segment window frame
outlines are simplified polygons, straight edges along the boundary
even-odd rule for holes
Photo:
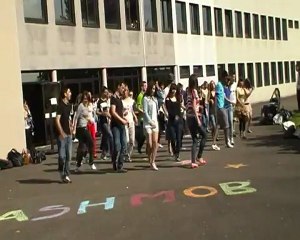
[[[288,39],[288,26],[287,19],[282,19],[282,25],[281,23],[282,29],[282,40],[287,41]]]
[[[278,84],[284,84],[284,75],[283,66],[283,62],[277,62],[277,68],[278,80]]]
[[[255,86],[254,83],[255,85],[254,80],[255,80],[254,73],[254,64],[252,63],[248,63],[246,64],[247,68],[247,77],[250,82],[251,82],[252,86]]]
[[[253,35],[254,39],[260,39],[260,26],[259,15],[257,14],[252,14],[253,22]]]
[[[265,62],[263,63],[263,67],[264,75],[263,73],[264,77],[264,86],[269,86],[271,85],[270,76],[270,69],[269,62]]]
[[[261,15],[260,23],[261,27],[261,38],[264,40],[268,39],[268,30],[267,21],[267,17],[265,15]]]
[[[194,65],[193,68],[193,74],[196,74],[198,78],[199,77],[203,77],[204,76],[203,69],[203,65]]]
[[[145,1],[147,0],[144,0],[144,7],[143,5],[144,13],[144,17],[143,15],[144,19],[145,31],[148,32],[158,32],[158,26],[157,15],[156,0],[149,0],[147,1],[151,1],[151,11],[152,25],[153,25],[152,27],[148,27],[146,26],[145,15]]]
[[[68,0],[69,5],[70,3],[71,13],[71,19],[69,20],[57,20],[56,16],[56,12],[54,9],[55,15],[55,24],[57,25],[72,26],[76,26],[75,9],[75,5],[73,0]],[[60,0],[61,2],[64,0]],[[55,6],[54,7],[55,9]]]
[[[212,36],[213,34],[212,21],[211,6],[204,6],[203,4],[202,9],[203,26],[203,34],[208,36]],[[207,14],[208,19],[205,19],[205,17],[204,11],[208,14],[208,16]],[[205,22],[207,22],[208,23],[207,28],[206,30]]]
[[[232,37],[234,36],[233,23],[233,19],[232,10],[227,9],[226,8],[224,12],[225,20],[225,25],[226,37]],[[229,17],[229,21],[228,19],[227,17]]]
[[[291,82],[296,82],[296,77],[297,79],[296,72],[296,65],[295,61],[291,61],[290,63],[291,65],[290,69],[291,67]]]
[[[235,27],[236,37],[239,38],[243,38],[243,27],[242,12],[240,11],[235,11],[234,14],[235,12],[234,16],[235,14]]]
[[[281,25],[281,19],[277,17],[275,19],[275,32],[276,40],[282,40]],[[279,22],[279,26],[278,24]]]
[[[285,61],[284,64],[284,71],[285,83],[289,83],[291,82],[290,69],[290,63],[287,61]]]
[[[224,36],[223,23],[222,9],[220,8],[214,7],[214,11],[215,27],[215,35],[218,36]]]
[[[161,10],[161,14],[162,32],[165,33],[173,33],[173,22],[172,5],[171,0],[161,0],[160,3]],[[165,13],[164,8],[164,3],[167,3],[166,8],[168,23],[170,24],[169,28],[166,28],[164,13]]]
[[[299,22],[300,21],[296,20],[294,22],[294,27],[295,29],[299,29]]]
[[[199,4],[191,3],[189,3],[190,16],[190,20],[191,34],[198,35],[200,35],[200,17],[199,8]]]
[[[180,75],[180,79],[185,78],[189,78],[190,74],[190,67],[187,65],[183,66],[181,66],[179,67]]]
[[[238,79],[245,79],[245,64],[243,63],[238,63]]]
[[[25,12],[23,11],[24,13],[24,19],[25,23],[29,23],[42,24],[48,24],[48,15],[47,4],[47,0],[41,0],[41,8],[42,18],[35,18],[27,17],[25,16]],[[23,9],[24,11],[24,3],[25,3],[23,0]]]
[[[256,62],[255,64],[256,74],[255,72],[256,78],[256,87],[263,87],[264,84],[263,83],[262,65],[260,62]]]
[[[120,30],[121,28],[121,21],[120,10],[121,12],[120,5],[120,0],[115,0],[113,1],[117,1],[118,5],[118,22],[116,23],[107,23],[107,17],[106,13],[107,15],[106,8],[106,1],[104,0],[103,5],[104,3],[104,11],[105,27],[107,29],[111,29]],[[109,1],[111,0],[106,0]]]
[[[86,16],[88,16],[89,10],[88,12],[87,3],[88,0],[82,0],[80,1],[81,7],[81,12],[82,26],[84,27],[95,28],[99,28],[100,26],[99,13],[99,9],[98,2],[97,0],[93,0],[94,5],[95,17],[95,23],[91,24],[88,23],[88,17],[87,17],[87,21],[86,25],[83,21],[83,17],[82,12],[83,12],[82,5],[83,1],[84,1],[84,2],[86,6]]]
[[[187,25],[186,2],[179,1],[175,1],[176,18],[177,22],[176,20],[177,26],[177,33],[183,34],[187,34]],[[178,18],[181,17],[180,18],[182,22],[183,29],[180,29],[179,31],[178,24]],[[181,14],[182,12],[181,16],[180,16],[178,16],[177,7],[180,3]]]
[[[205,66],[206,70],[206,77],[211,77],[216,76],[215,65],[211,64],[209,64]],[[208,74],[209,73],[211,74]]]
[[[293,29],[294,27],[294,21],[292,20],[288,20],[288,27]]]
[[[274,17],[270,16],[268,16],[268,32],[269,40],[275,40],[275,32],[274,21]]]
[[[252,29],[251,14],[247,12],[245,12],[244,15],[244,26],[245,38],[252,38]]]
[[[271,84],[274,85],[278,85],[277,76],[277,66],[276,62],[271,62]],[[275,82],[276,80],[276,84]]]

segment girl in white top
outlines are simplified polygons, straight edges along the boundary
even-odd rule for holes
[[[135,103],[131,96],[130,95],[128,86],[125,87],[124,95],[124,99],[122,100],[124,111],[124,118],[128,121],[128,125],[125,126],[127,142],[127,147],[128,161],[131,162],[131,157],[133,150],[135,139],[135,123],[137,123],[137,118],[134,112],[134,110],[133,108]]]

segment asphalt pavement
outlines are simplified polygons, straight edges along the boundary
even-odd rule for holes
[[[208,164],[197,169],[190,169],[188,163],[190,159],[191,138],[185,138],[180,163],[176,162],[169,155],[165,144],[159,151],[157,164],[160,171],[150,171],[145,154],[134,153],[133,162],[124,164],[129,171],[124,174],[113,173],[109,161],[96,160],[97,171],[90,170],[87,164],[83,164],[81,174],[71,174],[72,184],[60,184],[57,168],[57,155],[48,155],[46,161],[38,165],[32,165],[0,171],[0,239],[36,239],[43,240],[78,239],[129,240],[197,239],[218,240],[222,239],[239,240],[298,240],[300,236],[300,213],[299,209],[300,195],[300,141],[296,139],[283,139],[281,126],[260,126],[256,117],[252,127],[253,133],[249,134],[247,141],[235,137],[235,147],[231,149],[225,148],[222,136],[218,144],[222,151],[213,151],[209,140],[203,154]],[[289,110],[296,109],[296,97],[282,99],[282,105]],[[261,104],[253,105],[255,116],[259,116]],[[72,161],[71,170],[75,167]]]

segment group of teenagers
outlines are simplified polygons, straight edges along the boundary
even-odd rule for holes
[[[69,88],[62,88],[61,100],[58,105],[56,120],[58,155],[59,171],[62,182],[71,183],[69,163],[72,155],[72,136],[76,136],[79,142],[77,150],[75,172],[79,171],[84,157],[88,156],[88,162],[92,170],[97,169],[94,163],[96,156],[96,131],[100,129],[101,135],[100,151],[102,160],[110,154],[114,172],[123,173],[128,172],[124,167],[124,161],[131,161],[131,155],[136,142],[139,153],[146,139],[146,152],[150,169],[157,171],[156,159],[160,138],[164,129],[168,145],[176,161],[180,161],[180,154],[183,136],[187,128],[192,138],[191,159],[191,169],[207,164],[202,155],[206,144],[207,134],[211,132],[213,140],[212,149],[221,150],[217,144],[218,138],[218,128],[223,129],[225,144],[228,148],[233,148],[234,142],[234,116],[239,119],[240,138],[246,138],[246,131],[252,132],[247,127],[250,122],[252,114],[251,105],[248,101],[253,89],[246,81],[241,80],[236,84],[234,76],[229,76],[225,70],[216,84],[213,80],[209,84],[205,82],[198,88],[198,75],[192,74],[189,78],[188,88],[183,91],[182,84],[174,84],[174,75],[170,73],[169,78],[172,82],[165,89],[163,84],[156,82],[142,82],[140,92],[135,101],[133,97],[133,93],[124,82],[119,82],[115,93],[111,93],[106,87],[102,87],[100,99],[94,100],[90,92],[84,91],[78,98],[78,103],[72,117],[73,106],[70,102],[72,93]]]

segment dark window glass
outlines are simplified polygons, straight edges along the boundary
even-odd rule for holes
[[[168,76],[170,73],[174,74],[174,67],[172,66],[158,66],[154,67],[147,67],[147,80],[150,81],[156,81],[163,82],[165,85],[166,86],[170,84],[171,82],[168,77]],[[138,95],[139,91],[139,89],[137,92]],[[140,69],[139,72],[141,72]]]
[[[199,12],[199,8],[198,4],[189,4],[190,8],[190,15],[191,29],[191,33],[194,34],[200,34],[200,23]]]
[[[180,33],[187,33],[187,28],[186,11],[186,3],[184,2],[176,1],[176,9],[177,27],[177,32]]]
[[[243,29],[242,20],[242,16],[241,12],[235,11],[235,21],[236,33],[236,37],[241,38],[243,37]]]
[[[272,17],[268,17],[269,32],[269,38],[270,40],[274,40],[275,39],[274,34],[274,18]]]
[[[82,21],[82,25],[85,27],[99,27],[99,20],[98,5],[98,1],[96,0],[81,0],[81,5]]]
[[[259,39],[260,37],[260,31],[259,20],[259,16],[257,14],[253,14],[253,23],[254,37],[255,39]]]
[[[55,8],[55,18],[56,24],[61,25],[75,25],[74,1],[72,0],[54,0]]]
[[[239,79],[245,79],[245,67],[244,63],[239,63],[238,66],[238,73]]]
[[[288,20],[288,26],[289,28],[293,28],[293,20]]]
[[[278,74],[279,84],[283,84],[284,82],[283,66],[283,63],[282,62],[278,62],[277,64],[278,68]]]
[[[280,18],[275,18],[276,28],[276,40],[281,40],[281,27]]]
[[[47,11],[47,7],[46,0],[23,0],[24,16],[26,24],[27,23],[48,23]]]
[[[282,26],[283,40],[288,40],[287,25],[287,20],[286,19],[282,19]]]
[[[223,26],[222,13],[222,9],[218,8],[214,8],[215,25],[215,28],[216,36],[223,36]]]
[[[47,82],[51,80],[50,73],[49,71],[43,71],[39,72],[22,72],[21,74],[21,78],[23,83],[32,82]]]
[[[236,68],[234,63],[230,63],[232,64],[228,64],[228,71],[229,75],[237,74],[236,73]]]
[[[244,13],[245,27],[245,36],[246,38],[250,38],[252,37],[251,30],[251,17],[250,13]]]
[[[296,66],[294,61],[292,61],[291,64],[291,76],[292,82],[296,82]]]
[[[180,78],[189,78],[190,74],[190,70],[189,66],[180,66]]]
[[[120,5],[119,0],[113,0],[115,1],[108,0],[104,0],[105,16],[105,22],[106,28],[111,29],[121,29],[120,10]]]
[[[247,63],[247,77],[251,83],[252,86],[254,86],[254,74],[253,63]]]
[[[261,29],[262,39],[267,39],[267,21],[266,16],[261,16]]]
[[[203,66],[199,65],[197,66],[193,66],[193,73],[197,75],[199,77],[203,77]]]
[[[262,70],[261,63],[255,63],[256,69],[256,85],[257,87],[261,87],[263,86],[262,77]]]
[[[289,62],[284,62],[285,70],[285,83],[289,83],[290,81],[290,69]]]
[[[276,64],[277,63],[273,62],[271,64],[271,73],[272,85],[277,85],[277,77]]]
[[[171,0],[161,0],[161,5],[162,23],[162,31],[165,32],[173,32],[172,12]]]
[[[233,37],[233,26],[232,11],[230,10],[225,10],[225,19],[226,35],[228,37]]]
[[[137,0],[125,0],[125,6],[126,22],[126,26],[127,30],[140,30],[140,26],[139,9],[139,1]]]
[[[270,75],[269,64],[270,63],[266,62],[264,64],[263,62],[264,70],[264,86],[269,86],[270,84]]]
[[[207,6],[203,6],[202,8],[203,12],[203,27],[204,35],[212,35],[212,25],[211,12],[211,8]]]
[[[207,77],[211,76],[215,76],[215,66],[213,65],[206,65],[206,75]]]
[[[144,0],[144,12],[145,30],[148,31],[157,31],[157,21],[156,4],[156,0]]]
[[[221,78],[223,74],[226,69],[226,68],[225,64],[218,64],[217,67],[218,79],[222,79]]]
[[[295,29],[299,29],[299,21],[295,21],[294,25],[295,27]]]

